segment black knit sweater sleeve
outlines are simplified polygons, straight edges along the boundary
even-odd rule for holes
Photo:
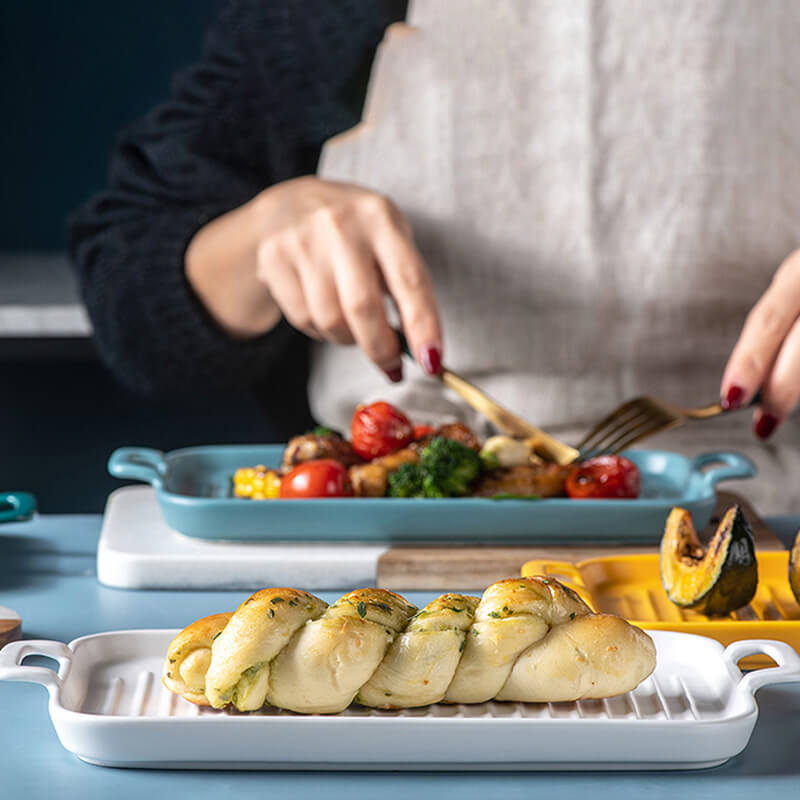
[[[283,322],[265,336],[246,341],[233,341],[217,328],[186,282],[183,263],[186,247],[198,229],[214,218],[246,202],[267,186],[300,175],[314,172],[323,141],[358,122],[372,58],[387,25],[403,17],[406,3],[395,0],[243,0],[230,3],[208,34],[203,62],[175,78],[171,100],[122,133],[112,158],[109,187],[79,210],[69,222],[69,246],[101,356],[122,381],[142,391],[155,391],[194,383],[246,387],[260,382],[299,334]]]

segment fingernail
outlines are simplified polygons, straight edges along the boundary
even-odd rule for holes
[[[393,383],[397,383],[401,382],[403,377],[403,373],[402,366],[397,366],[397,367],[383,370],[389,379]]]
[[[725,397],[723,399],[721,404],[724,410],[731,411],[738,409],[741,407],[745,392],[743,388],[735,384],[730,386]]]
[[[773,433],[779,422],[778,418],[768,413],[763,413],[758,419],[755,424],[754,429],[756,436],[762,439],[766,439]]]
[[[437,347],[428,346],[421,349],[421,362],[424,369],[428,374],[433,376],[438,375],[441,371],[441,355]]]

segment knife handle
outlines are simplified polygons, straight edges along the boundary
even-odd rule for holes
[[[405,335],[403,331],[398,328],[393,328],[394,332],[398,339],[402,353],[413,359],[415,359],[410,349],[409,344]]]

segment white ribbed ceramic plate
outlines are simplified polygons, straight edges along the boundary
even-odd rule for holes
[[[444,769],[511,770],[594,769],[695,769],[719,765],[745,749],[758,715],[754,692],[767,684],[800,681],[800,658],[787,644],[766,640],[740,641],[725,649],[716,641],[695,635],[658,631],[652,633],[659,654],[656,672],[633,692],[609,700],[546,704],[488,703],[477,705],[440,705],[398,712],[376,711],[355,706],[340,715],[304,716],[273,710],[244,714],[201,709],[168,692],[160,683],[161,666],[168,644],[178,631],[142,630],[105,633],[81,638],[68,645],[50,641],[22,641],[7,645],[0,653],[0,680],[33,681],[48,687],[50,715],[62,744],[85,761],[106,766],[269,769]],[[779,666],[742,675],[736,665],[743,656],[766,652]],[[48,668],[21,664],[28,655],[46,655],[60,662],[58,674]]]

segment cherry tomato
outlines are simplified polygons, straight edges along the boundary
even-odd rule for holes
[[[640,489],[640,474],[636,465],[625,457],[614,455],[605,455],[589,459],[576,465],[567,476],[566,489],[569,497],[575,499],[629,499],[638,497]]]
[[[390,454],[409,444],[413,439],[413,426],[407,417],[398,409],[387,402],[380,401],[365,405],[359,405],[354,414],[351,425],[352,448],[364,459],[369,460]]]
[[[435,430],[434,426],[426,424],[413,425],[413,441],[417,441],[426,437],[434,434]]]
[[[332,459],[320,459],[304,462],[299,465],[281,479],[280,494],[280,499],[299,499],[344,497],[352,495],[352,488],[349,480],[347,468],[339,462]]]

